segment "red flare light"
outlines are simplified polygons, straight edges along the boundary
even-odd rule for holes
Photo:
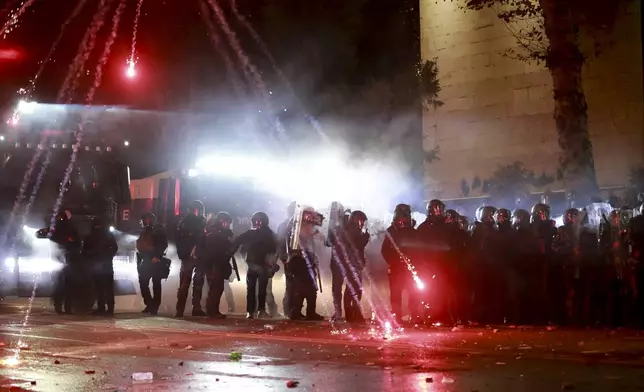
[[[14,61],[20,59],[21,55],[20,51],[19,51],[15,49],[0,49],[0,61],[4,60],[9,61]]]

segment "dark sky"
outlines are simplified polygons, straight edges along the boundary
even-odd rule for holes
[[[241,11],[266,40],[271,51],[290,78],[294,89],[313,99],[326,84],[335,82],[353,87],[370,77],[376,77],[393,73],[397,67],[410,67],[418,58],[417,2],[408,0],[322,0],[312,3],[293,0],[237,0]],[[139,59],[137,79],[129,81],[124,74],[131,47],[136,0],[126,0],[127,7],[123,13],[117,38],[103,71],[104,76],[93,105],[123,105],[138,109],[175,112],[189,109],[203,113],[224,112],[238,105],[223,59],[213,47],[199,11],[199,0],[145,0],[138,28],[137,51]],[[0,110],[7,113],[15,103],[17,89],[24,87],[36,73],[65,21],[80,0],[36,0],[33,6],[22,16],[16,29],[0,42],[0,53],[19,53],[18,59],[0,59]],[[33,99],[39,102],[53,103],[71,62],[98,6],[99,0],[87,0],[84,10],[68,25],[63,38],[38,82]],[[257,45],[230,12],[229,1],[219,1],[249,60],[258,67],[269,89],[284,87]],[[322,41],[320,62],[328,66],[325,72],[315,68],[317,60],[299,61],[300,52],[310,53],[302,46],[310,32],[311,37],[341,25],[346,26],[347,32],[336,28],[334,39],[357,41],[348,53],[334,53],[334,41]],[[86,69],[94,71],[112,22],[112,16],[119,0],[107,0],[111,5],[111,10],[99,35]],[[92,72],[82,76],[73,102],[80,103],[94,77]],[[353,22],[346,23],[349,3],[359,9],[359,19],[353,32]],[[219,29],[219,34],[239,70],[239,61]],[[278,9],[282,19],[269,23],[271,16],[270,5]],[[276,106],[292,107],[294,98],[278,101]],[[0,21],[6,21],[6,10],[0,10]],[[149,139],[156,136],[136,132],[139,137]],[[306,81],[308,74],[315,78],[314,82]]]
[[[104,70],[104,79],[96,99],[95,104],[121,104],[147,108],[160,106],[178,100],[165,98],[166,94],[184,98],[197,81],[202,90],[221,82],[220,61],[215,51],[211,49],[206,31],[198,13],[197,1],[144,1],[138,30],[137,49],[139,56],[139,77],[133,81],[126,79],[123,73],[130,50],[136,1],[128,0],[128,5],[122,17],[118,36]],[[76,1],[39,0],[21,17],[19,27],[0,45],[1,49],[15,49],[21,53],[20,60],[0,62],[0,102],[6,103],[12,96],[16,89],[24,85],[37,71],[39,62],[44,59],[60,29],[62,24],[76,6]],[[39,81],[34,98],[39,101],[52,102],[67,72],[69,64],[74,57],[81,39],[86,30],[97,7],[98,0],[88,0],[83,12],[70,23],[61,42]],[[98,55],[102,50],[107,32],[111,29],[111,13],[98,38],[93,55],[88,63],[88,70],[95,70]],[[90,74],[82,79],[85,83],[94,76]],[[112,0],[112,11],[119,0]]]

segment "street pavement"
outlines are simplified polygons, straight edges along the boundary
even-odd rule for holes
[[[584,330],[509,326],[452,328],[444,327],[418,328],[406,325],[403,331],[381,328],[378,324],[361,326],[276,320],[244,320],[241,315],[223,320],[211,320],[204,318],[172,318],[170,314],[151,317],[131,311],[108,318],[87,315],[59,316],[52,313],[48,304],[37,300],[25,325],[26,299],[5,301],[0,307],[0,338],[3,343],[0,364],[0,390],[61,391],[207,391],[216,390],[255,391],[470,391],[633,391],[644,390],[644,335],[636,331]],[[133,373],[153,372],[153,379],[149,381],[132,380]],[[12,362],[19,346],[19,363]]]

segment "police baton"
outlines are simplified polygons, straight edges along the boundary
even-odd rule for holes
[[[231,256],[232,266],[235,273],[236,277],[238,280],[239,281],[241,281],[240,275],[238,270],[238,266],[236,260],[234,256]]]

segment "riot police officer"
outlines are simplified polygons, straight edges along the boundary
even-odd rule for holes
[[[512,211],[512,226],[516,234],[516,262],[517,280],[516,285],[518,301],[514,305],[512,314],[516,317],[517,322],[521,324],[528,324],[534,322],[534,315],[532,311],[535,301],[535,297],[529,282],[533,280],[534,268],[534,259],[536,256],[536,239],[531,229],[530,220],[530,212],[524,209],[519,208]]]
[[[60,252],[59,256],[63,264],[62,270],[58,271],[54,279],[55,283],[54,285],[53,300],[56,313],[71,314],[75,295],[77,294],[79,261],[81,246],[81,240],[76,230],[71,221],[71,211],[65,210],[56,215],[54,224],[50,227],[39,230],[37,233],[37,238],[49,238],[49,240],[57,244]]]
[[[561,265],[564,291],[558,295],[564,295],[564,298],[559,298],[558,301],[565,301],[567,295],[572,295],[572,305],[570,311],[571,320],[565,320],[579,322],[581,319],[581,314],[583,302],[581,279],[579,241],[579,211],[575,208],[568,208],[563,215],[563,225],[558,228],[553,243],[553,250],[557,259],[557,265]]]
[[[208,280],[209,291],[207,297],[206,312],[209,317],[216,318],[226,318],[219,310],[220,306],[221,297],[225,287],[225,280],[230,279],[233,269],[230,262],[231,260],[230,250],[232,246],[233,231],[229,228],[232,222],[232,218],[227,212],[219,212],[208,222],[207,233],[203,242],[197,246],[197,256],[205,274]]]
[[[555,304],[559,295],[560,289],[559,285],[561,280],[560,269],[554,263],[554,259],[552,249],[552,245],[556,232],[555,222],[551,220],[550,207],[544,203],[538,203],[533,206],[531,213],[531,224],[536,240],[537,250],[535,262],[536,273],[533,277],[534,291],[537,297],[541,299],[539,306],[535,309],[539,323],[547,323],[548,321],[557,322],[554,318],[557,313]]]
[[[515,277],[515,262],[516,258],[515,253],[516,248],[515,237],[516,233],[512,228],[512,220],[511,213],[508,209],[500,208],[494,213],[495,227],[496,229],[494,233],[495,261],[491,266],[492,270],[490,286],[492,300],[490,304],[491,319],[496,323],[505,322],[513,309],[512,304],[516,297],[513,295],[517,291],[514,285],[516,281]]]
[[[388,266],[388,276],[389,280],[391,309],[398,322],[402,322],[402,296],[404,288],[409,288],[408,292],[411,311],[412,311],[411,318],[415,319],[418,315],[419,310],[413,305],[417,302],[413,298],[418,298],[418,294],[414,290],[420,289],[415,286],[409,269],[413,264],[413,252],[417,238],[416,232],[414,227],[415,223],[411,215],[411,207],[406,204],[400,204],[395,207],[393,221],[386,231],[386,235],[381,248],[381,253]]]
[[[496,262],[496,254],[497,250],[494,243],[495,230],[495,224],[494,215],[498,209],[492,206],[483,206],[477,209],[476,221],[473,227],[471,241],[474,260],[472,267],[472,274],[474,290],[474,310],[478,313],[473,315],[479,322],[488,323],[494,322],[491,308],[494,298],[491,286],[494,280],[493,276],[494,266]]]
[[[115,238],[102,219],[97,217],[93,219],[92,229],[83,242],[82,253],[84,259],[90,264],[95,286],[97,297],[97,308],[94,313],[99,315],[104,314],[112,315],[114,311],[115,300],[114,295],[114,280],[113,259],[119,249]]]
[[[317,232],[316,228],[322,224],[323,216],[311,208],[301,207],[292,221],[288,224],[288,256],[285,265],[285,271],[287,283],[289,318],[293,320],[301,320],[320,321],[325,319],[316,312],[317,296],[317,291],[321,289],[321,284],[317,257],[315,253],[315,236]],[[301,314],[305,300],[306,304],[306,315]]]
[[[142,218],[140,222],[143,229],[136,241],[137,257],[137,267],[139,278],[139,282],[141,293],[145,306],[142,313],[147,313],[152,315],[156,315],[160,306],[162,291],[161,280],[168,277],[170,265],[164,256],[168,245],[168,240],[165,231],[156,225],[156,216],[151,213],[147,213]],[[152,280],[153,291],[151,295],[149,285]]]
[[[176,317],[183,317],[184,312],[191,281],[193,282],[192,301],[192,316],[205,316],[206,314],[201,308],[201,301],[204,282],[204,272],[193,252],[196,245],[203,241],[205,229],[205,207],[201,201],[194,201],[189,208],[187,213],[181,220],[178,226],[177,235],[177,252],[178,256],[181,261],[181,266],[179,278],[179,287],[177,292]]]
[[[297,203],[294,201],[288,205],[286,212],[286,219],[278,226],[277,233],[277,240],[278,244],[277,253],[278,258],[285,267],[288,261],[289,255],[289,251],[290,233],[293,228],[293,222],[295,215]],[[286,281],[283,302],[282,300],[284,316],[289,318],[290,312],[290,299],[291,295],[290,290],[290,282],[285,272]]]
[[[247,288],[247,318],[251,319],[256,316],[260,318],[268,318],[269,316],[266,310],[266,295],[269,277],[274,268],[274,262],[273,258],[277,251],[277,241],[275,233],[269,228],[269,219],[266,213],[262,212],[256,212],[251,218],[252,229],[245,232],[235,239],[232,246],[232,254],[242,245],[246,250],[246,254],[247,274],[246,278]]]
[[[332,274],[335,274],[332,286],[335,305],[336,298],[341,296],[344,307],[345,319],[349,322],[364,322],[364,318],[360,304],[363,292],[362,276],[366,261],[364,255],[365,250],[370,238],[370,233],[364,228],[367,217],[363,211],[357,210],[351,213],[346,223],[341,229],[331,232],[332,256],[331,266]],[[346,283],[342,294],[342,281]],[[338,284],[336,276],[342,279]],[[336,307],[336,319],[338,311]]]
[[[425,221],[418,226],[417,230],[418,238],[421,242],[422,258],[416,261],[415,266],[421,277],[427,280],[432,278],[432,289],[418,293],[420,302],[416,304],[420,310],[420,316],[424,317],[424,321],[438,321],[447,322],[453,315],[452,309],[447,308],[453,302],[451,284],[454,275],[453,266],[448,262],[450,247],[450,242],[448,236],[448,228],[445,222],[446,206],[442,201],[434,199],[427,204]]]
[[[331,257],[330,264],[331,276],[332,296],[334,309],[333,320],[338,321],[342,320],[343,293],[342,290],[346,274],[348,273],[346,263],[344,259],[347,253],[343,239],[343,230],[347,220],[345,209],[343,205],[338,202],[332,202],[330,209],[326,246],[331,247]]]

